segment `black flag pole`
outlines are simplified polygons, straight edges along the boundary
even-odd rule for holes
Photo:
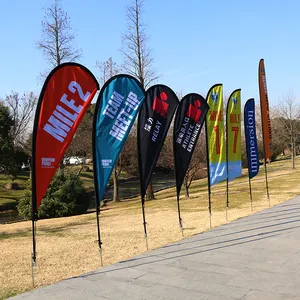
[[[100,261],[102,267],[103,265],[102,248],[102,244],[100,230],[100,222],[99,218],[100,210],[100,206],[98,200],[98,194],[97,181],[95,176],[94,175],[95,193],[95,201],[96,211],[97,227],[97,231],[98,239],[97,239],[99,251],[100,257]],[[93,164],[95,164],[95,159],[93,159]],[[93,136],[93,144],[94,142],[94,134]],[[95,171],[95,168],[94,169]]]
[[[32,269],[32,283],[33,287],[35,287],[34,272],[34,270],[36,266],[36,241],[35,234],[36,226],[35,222],[36,222],[33,218],[32,223],[32,229],[33,237],[32,235],[33,241],[33,246],[32,261],[32,265],[31,263]]]
[[[34,124],[33,128],[32,139],[32,145],[31,168],[31,174],[32,196],[32,236],[33,250],[31,259],[32,263],[31,262],[32,270],[32,284],[34,288],[35,286],[35,282],[34,277],[36,265],[36,255],[37,257],[36,248],[36,223],[38,218],[37,209],[37,202],[36,179],[36,140],[38,129],[38,124],[44,93],[45,86],[47,82],[47,80],[46,80],[40,96],[38,102],[35,114]],[[48,79],[51,76],[49,75]]]
[[[144,230],[144,234],[146,245],[147,250],[149,250],[148,245],[147,229],[147,224],[145,214],[145,202],[144,195],[141,196],[142,207],[143,223]]]
[[[266,162],[265,151],[265,147],[264,149],[264,163],[265,175],[266,187],[266,191],[269,204],[269,208],[271,206],[269,192],[268,180],[267,167]]]
[[[174,164],[175,168],[177,201],[179,224],[182,231],[182,237],[183,235],[183,223],[180,210],[180,193],[182,185],[188,175],[188,168],[192,159],[194,151],[197,146],[198,141],[209,107],[205,99],[200,95],[195,93],[191,93],[184,96],[181,100],[176,112],[173,134]]]
[[[267,89],[266,81],[266,77],[264,64],[264,60],[262,58],[259,63],[258,73],[259,85],[260,102],[261,112],[262,135],[263,139],[264,159],[265,178],[266,184],[266,189],[267,197],[269,202],[269,206],[271,206],[270,201],[269,188],[268,184],[267,163],[266,161],[268,156],[269,159],[272,152],[271,146],[272,142],[271,127],[269,113],[269,105]],[[266,140],[268,140],[270,149],[267,152],[266,145]],[[266,128],[268,126],[268,135],[267,137],[265,132],[267,128]],[[264,124],[267,120],[268,124]]]
[[[227,103],[226,114],[226,170],[227,174],[226,183],[226,221],[228,221],[228,217],[229,203],[229,187],[228,170],[228,154],[229,150],[228,135],[228,122],[229,124],[228,115],[228,110],[231,97],[232,96],[230,96]]]
[[[248,171],[249,183],[249,192],[250,198],[251,210],[253,213],[253,203],[252,190],[251,181],[249,172]]]
[[[138,133],[137,137],[137,141],[138,157],[138,161],[140,178],[140,182],[141,200],[142,212],[143,222],[144,236],[146,244],[146,248],[148,252],[149,249],[148,244],[147,229],[147,225],[145,213],[145,192],[143,188],[144,186],[144,179],[142,175],[142,166],[141,157],[140,140],[140,136]],[[140,116],[139,114],[138,121],[138,129],[141,125],[139,124],[141,123]]]
[[[205,123],[206,139],[206,146],[207,162],[207,166],[208,184],[208,207],[210,223],[210,228],[212,228],[212,213],[211,196],[211,192],[210,175],[209,158],[209,152],[208,141],[207,124],[206,120],[205,119]]]
[[[161,84],[157,84],[150,87],[146,92],[144,102],[139,113],[137,130],[138,160],[140,179],[141,200],[142,204],[143,219],[144,233],[146,241],[147,250],[148,250],[147,225],[145,214],[145,199],[146,191],[151,179],[153,172],[171,123],[174,114],[179,103],[178,97],[176,95],[173,90],[166,86]]]
[[[182,220],[181,216],[180,207],[180,195],[177,191],[177,207],[178,211],[179,225],[180,228],[182,233],[182,236],[184,236]]]
[[[93,124],[92,144],[93,150],[93,167],[94,177],[95,197],[96,218],[97,222],[97,240],[100,257],[100,262],[102,267],[103,266],[103,262],[102,245],[100,229],[100,222],[99,218],[100,210],[100,203],[101,199],[99,199],[99,195],[98,182],[96,172],[97,172],[96,161],[96,136],[95,131],[97,120],[96,116],[97,116],[100,104],[100,101],[97,101],[94,113]]]

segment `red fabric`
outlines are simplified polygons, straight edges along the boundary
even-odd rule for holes
[[[98,88],[97,83],[91,73],[79,66],[67,65],[56,70],[52,75],[44,91],[38,122],[38,126],[36,135],[35,158],[36,180],[36,192],[37,210],[53,177],[55,172],[61,161],[66,150],[70,143],[75,132],[78,127]],[[80,94],[80,87],[82,90]]]

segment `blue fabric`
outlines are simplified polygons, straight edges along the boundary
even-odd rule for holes
[[[244,110],[244,120],[245,132],[246,146],[248,163],[248,167],[249,177],[250,179],[254,177],[258,174],[259,170],[259,158],[257,142],[256,128],[255,117],[255,104],[254,99],[251,99],[246,102]]]
[[[219,163],[209,163],[210,173],[210,184],[211,186],[220,182],[227,179],[227,169],[226,162],[221,163],[217,162]]]
[[[239,161],[228,161],[228,181],[234,180],[236,178],[242,175],[242,163],[239,159]]]
[[[96,186],[98,194],[97,200],[99,205],[102,198],[113,169],[126,140],[140,108],[144,100],[144,93],[138,82],[131,77],[124,75],[117,77],[108,83],[108,85],[102,89],[97,101],[100,101],[96,118],[96,122],[94,130],[95,137],[94,154],[94,161],[96,181]]]

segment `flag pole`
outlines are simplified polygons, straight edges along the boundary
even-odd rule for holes
[[[93,150],[93,167],[94,177],[95,197],[96,216],[97,224],[97,239],[99,252],[100,256],[100,260],[101,266],[103,266],[102,245],[100,230],[100,222],[99,218],[100,210],[100,204],[101,200],[99,199],[98,178],[97,166],[96,157],[96,117],[98,113],[99,107],[99,102],[101,101],[97,101],[95,110],[94,114],[93,125],[92,144]]]
[[[231,97],[231,95],[229,99],[228,99],[226,111],[226,170],[227,174],[226,183],[226,221],[228,221],[228,217],[229,203],[229,187],[228,170],[228,147],[229,149],[228,140],[228,110],[229,104]]]
[[[265,94],[265,98],[267,105],[267,110],[268,108],[268,99],[266,81],[264,84],[263,81],[261,73],[261,66],[263,69],[264,75],[265,73],[264,67],[264,63],[263,59],[261,59],[259,65],[258,71],[259,83],[260,103],[261,110],[261,114],[262,134],[263,139],[264,159],[265,178],[266,184],[266,191],[269,204],[269,206],[271,206],[270,201],[269,188],[268,184],[267,167],[266,162],[267,158],[266,156],[265,137],[265,131],[263,115],[262,98],[262,90]],[[268,118],[269,117],[269,113],[267,113]],[[271,130],[270,126],[269,129],[270,130]],[[262,62],[262,66],[261,64]]]
[[[141,198],[142,206],[143,222],[144,230],[144,234],[146,245],[147,250],[149,250],[148,245],[147,230],[147,224],[145,214],[145,202],[144,195],[142,195]]]
[[[212,213],[211,196],[211,192],[210,175],[209,158],[209,152],[208,141],[207,124],[206,120],[205,121],[206,140],[206,148],[207,162],[207,166],[208,184],[208,206],[209,216],[210,224],[210,228],[212,228]]]
[[[271,206],[269,192],[268,180],[267,169],[266,161],[265,152],[265,147],[264,149],[264,163],[265,175],[266,187],[266,191],[269,204],[269,208]]]
[[[251,210],[253,213],[253,203],[252,190],[251,181],[249,172],[248,170],[249,185],[249,192],[250,196]]]
[[[35,286],[35,282],[34,278],[36,263],[36,224],[35,224],[36,222],[33,216],[32,223],[32,231],[33,245],[32,262],[31,266],[32,268],[32,281],[33,289]]]
[[[182,236],[184,236],[183,229],[181,214],[180,209],[180,196],[178,192],[177,193],[177,206],[178,210],[179,226],[180,227],[182,234]]]
[[[99,217],[100,211],[100,207],[97,202],[97,199],[96,201],[96,212],[97,224],[98,240],[98,245],[100,257],[101,266],[103,266],[102,247],[102,243],[100,233],[100,224]]]

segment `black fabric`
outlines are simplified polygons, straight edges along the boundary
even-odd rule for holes
[[[206,101],[202,96],[198,94],[193,93],[185,96],[181,101],[178,108],[175,119],[173,136],[174,138],[174,157],[175,163],[176,181],[177,195],[179,195],[183,181],[191,159],[201,131],[206,115],[209,109],[209,107]]]
[[[149,88],[146,92],[145,100],[140,111],[138,121],[138,144],[139,166],[140,173],[141,193],[142,198],[145,195],[147,187],[151,179],[152,173],[158,158],[170,125],[174,114],[179,103],[179,101],[176,95],[168,86],[158,84],[160,85],[155,85]]]

